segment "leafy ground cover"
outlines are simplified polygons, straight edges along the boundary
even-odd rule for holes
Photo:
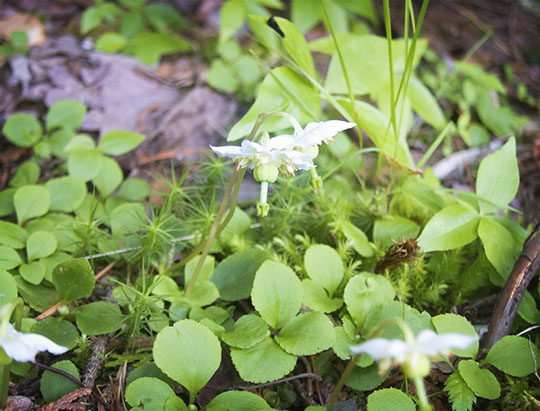
[[[429,45],[430,1],[391,5],[387,2],[228,0],[219,5],[137,0],[95,1],[48,9],[49,28],[14,4],[2,9],[3,96],[3,109],[0,202],[0,361],[2,408],[23,409],[271,410],[411,410],[534,409],[538,408],[538,334],[540,288],[536,276],[540,259],[538,225],[538,129],[533,120],[538,109],[538,91],[526,84],[522,71],[510,64],[500,67],[505,77],[489,72],[473,57],[497,32],[481,24],[472,10],[456,8],[484,32],[462,57],[447,61]],[[533,64],[538,55],[524,48],[516,53]],[[29,7],[43,14],[39,1]],[[514,34],[514,45],[524,40]]]

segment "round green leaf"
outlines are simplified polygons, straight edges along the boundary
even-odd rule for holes
[[[137,379],[130,384],[128,386],[125,393],[126,401],[133,407],[140,407],[151,410],[165,410],[165,404],[170,397],[176,397],[174,390],[166,383],[157,378],[145,377]],[[183,405],[176,409],[179,411],[188,410],[184,402],[179,399]]]
[[[347,306],[347,309],[357,326],[361,328],[363,327],[369,312],[370,313],[377,306],[382,304],[385,299],[385,294],[378,281],[370,276],[363,273],[350,279],[344,291],[344,300]]]
[[[141,134],[123,130],[115,130],[109,132],[103,136],[101,138],[98,145],[98,149],[109,155],[122,155],[134,149],[145,140],[145,136]]]
[[[264,261],[269,257],[265,251],[251,249],[237,252],[229,256],[219,263],[209,279],[217,286],[220,293],[220,299],[227,301],[236,301],[247,298],[250,296],[255,275],[256,272]]]
[[[495,343],[488,353],[484,361],[492,365],[505,373],[515,377],[524,377],[532,373],[538,368],[539,360],[539,351],[537,347],[527,339],[519,336],[505,336]]]
[[[64,301],[80,299],[90,296],[93,290],[95,282],[93,271],[87,260],[81,259],[76,259],[64,262],[56,266],[53,271],[52,279],[60,298]]]
[[[28,264],[23,264],[19,267],[19,271],[23,279],[29,283],[37,285],[41,283],[44,278],[46,273],[46,269],[45,265],[38,261],[33,262]]]
[[[119,165],[114,159],[107,157],[103,157],[102,165],[100,170],[97,176],[92,179],[92,181],[96,186],[100,192],[103,196],[107,196],[111,194],[121,183],[123,178],[123,174],[122,170]]]
[[[219,292],[214,283],[207,280],[201,282],[197,281],[195,285],[189,298],[189,301],[196,305],[201,306],[209,305],[215,301],[219,298]]]
[[[59,345],[64,346],[70,349],[74,348],[77,344],[77,340],[79,337],[76,327],[71,323],[60,318],[52,317],[48,317],[35,323],[32,328],[32,332],[43,335]]]
[[[288,321],[274,340],[287,352],[296,355],[314,355],[329,348],[335,343],[336,337],[333,324],[326,315],[320,312],[308,312],[299,315]]]
[[[40,124],[33,116],[22,113],[18,113],[9,117],[2,129],[2,132],[7,139],[14,144],[20,147],[29,147],[38,142],[42,135],[42,128]]]
[[[66,377],[58,373],[46,370],[41,377],[40,385],[40,389],[44,399],[49,403],[53,402],[65,395],[79,388],[78,384]],[[79,373],[76,366],[70,360],[65,360],[54,363],[53,367],[64,371],[78,379],[79,377]]]
[[[43,231],[36,231],[29,236],[27,240],[26,247],[27,254],[29,262],[36,259],[46,257],[52,254],[56,250],[57,246],[57,241],[53,234]]]
[[[415,411],[416,407],[412,399],[408,395],[401,391],[394,388],[387,388],[385,389],[377,390],[368,396],[368,403],[367,407],[368,411],[394,411],[398,410],[403,411]]]
[[[184,386],[190,393],[190,404],[196,395],[200,390],[210,379],[219,367],[221,360],[221,348],[217,337],[206,327],[192,320],[180,320],[172,326],[167,327],[160,331],[156,338],[153,349],[153,354],[156,365],[171,378]]]
[[[14,188],[8,188],[0,192],[0,217],[8,216],[15,212],[13,201],[14,193],[15,195],[16,189]]]
[[[84,182],[90,181],[92,179],[97,177],[102,169],[105,158],[100,152],[95,149],[77,149],[70,152],[67,163],[69,175],[78,179]]]
[[[420,230],[420,226],[413,221],[400,216],[388,215],[383,215],[374,222],[373,231],[373,240],[383,247],[390,247],[395,243],[391,240],[398,241],[402,241],[402,239],[416,238]]]
[[[29,185],[20,188],[16,191],[13,200],[18,222],[21,223],[28,219],[46,214],[50,206],[50,196],[48,190],[44,187],[36,185]]]
[[[466,318],[456,314],[449,313],[447,314],[441,314],[432,318],[433,325],[438,334],[453,333],[458,333],[467,335],[478,336],[474,328]],[[465,349],[452,349],[451,352],[457,356],[475,358],[478,352],[479,344],[477,341]]]
[[[21,258],[17,251],[11,248],[3,246],[0,246],[0,269],[10,270],[20,265],[22,262]]]
[[[36,184],[39,178],[40,173],[40,169],[38,165],[31,161],[27,161],[19,166],[14,176],[10,181],[10,184],[12,187],[19,188],[26,185],[31,185]]]
[[[340,308],[343,304],[343,300],[339,298],[330,298],[324,288],[318,283],[310,279],[302,280],[303,295],[303,303],[310,308],[317,311],[326,312],[324,313],[332,312]]]
[[[242,391],[228,391],[220,394],[212,399],[212,400],[206,407],[206,411],[222,411],[226,410],[243,411],[255,411],[253,410],[261,411],[272,410],[272,408],[268,405],[264,399],[257,395],[250,392]]]
[[[297,357],[286,352],[270,337],[266,337],[248,349],[243,349],[231,347],[231,357],[237,371],[244,380],[256,383],[263,383],[276,380],[282,377],[292,371],[296,363]]]
[[[232,331],[221,334],[221,340],[230,346],[238,348],[249,348],[259,342],[265,337],[269,336],[270,334],[267,324],[258,316],[253,314],[249,314],[241,317],[235,322]]]
[[[18,249],[26,247],[26,241],[28,236],[25,230],[19,226],[15,224],[5,221],[0,221],[0,244],[13,248]]]
[[[484,398],[493,400],[498,398],[500,395],[501,388],[499,383],[495,376],[487,369],[481,369],[478,364],[473,360],[463,360],[459,362],[458,368],[461,376],[472,391],[478,396]]]
[[[2,291],[0,294],[0,307],[4,306],[3,305],[13,301],[17,296],[17,285],[12,275],[3,269],[0,268],[0,288]]]
[[[477,213],[469,208],[459,205],[453,205],[445,208],[433,216],[433,217],[426,225],[422,233],[418,239],[418,243],[425,252],[434,251],[440,251],[454,249],[465,245],[477,238],[477,229],[479,221],[479,217]]]
[[[96,43],[96,50],[99,51],[114,53],[124,48],[127,44],[127,40],[124,36],[119,33],[108,32],[101,35],[98,39]]]
[[[342,280],[344,271],[343,265],[340,257],[334,249],[326,245],[317,244],[309,247],[306,252],[304,258],[304,263],[307,274],[313,280],[325,288],[331,298]]]
[[[301,307],[303,294],[301,283],[295,273],[288,267],[282,264],[271,261],[265,261],[257,271],[253,284],[251,295],[253,305],[257,310],[263,319],[274,329],[278,329],[284,326],[286,322],[296,315]]]
[[[129,201],[139,201],[144,199],[149,196],[150,191],[150,187],[148,183],[144,180],[136,178],[127,178],[121,185],[118,191],[118,195],[124,198]]]
[[[99,301],[87,304],[77,309],[75,313],[77,325],[81,332],[87,335],[98,335],[107,334],[117,330],[121,327],[124,319],[119,307],[117,304]]]
[[[86,106],[78,101],[70,100],[59,100],[52,105],[49,110],[46,117],[46,128],[48,131],[55,128],[61,128],[75,130],[82,124],[86,111]]]
[[[364,257],[372,257],[374,252],[365,233],[360,229],[353,224],[347,221],[341,225],[341,230],[349,242],[351,242],[354,249],[358,254]]]
[[[51,204],[50,207],[51,211],[74,212],[83,202],[87,192],[86,185],[80,180],[74,177],[68,176],[49,180],[45,185],[49,191]]]

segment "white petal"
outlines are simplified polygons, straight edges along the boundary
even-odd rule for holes
[[[0,345],[4,350],[7,356],[19,362],[33,361],[37,353],[41,351],[48,351],[53,354],[61,354],[67,351],[67,347],[60,346],[42,335],[30,333],[26,334],[16,331],[12,325],[8,323],[7,328],[6,336],[0,338]]]
[[[314,122],[308,123],[304,129],[303,135],[296,141],[296,145],[303,148],[309,148],[315,145],[319,145],[323,142],[331,139],[338,133],[353,127],[357,124],[339,120],[331,120],[324,122]]]
[[[292,149],[295,145],[296,138],[294,136],[290,135],[279,135],[268,140],[267,147],[270,149],[280,149],[285,150]]]
[[[222,157],[236,158],[242,156],[242,152],[241,147],[237,146],[229,146],[215,147],[210,145],[211,149],[217,154]]]
[[[430,356],[436,355],[444,350],[453,348],[464,349],[468,347],[477,340],[476,336],[467,335],[455,333],[450,333],[438,335],[431,330],[424,330],[417,336],[415,350]]]
[[[350,347],[351,352],[356,354],[361,353],[367,353],[375,360],[386,358],[395,358],[403,355],[409,351],[410,347],[402,340],[389,340],[380,338],[376,338],[359,345]]]

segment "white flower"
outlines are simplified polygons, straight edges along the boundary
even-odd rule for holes
[[[16,331],[14,327],[9,323],[5,325],[5,330],[0,337],[0,345],[8,357],[9,357],[16,361],[22,362],[33,361],[38,352],[43,351],[47,351],[56,355],[65,353],[68,349],[66,347],[58,345],[42,335],[29,333],[27,334]]]
[[[429,357],[433,357],[440,353],[443,353],[453,348],[465,349],[477,340],[477,336],[466,335],[454,333],[450,333],[439,335],[431,330],[422,330],[412,344],[401,340],[391,340],[379,338],[372,339],[362,344],[350,347],[351,351],[356,354],[361,353],[367,353],[375,360],[389,358],[393,358],[399,363],[403,362],[404,358],[410,353],[416,353],[423,354]]]
[[[262,143],[253,142],[245,139],[240,146],[228,146],[218,147],[210,146],[214,152],[220,156],[232,158],[234,161],[238,161],[237,168],[253,167],[261,165],[272,165],[279,169],[286,175],[294,174],[297,169],[302,170],[308,170],[314,167],[313,161],[313,156],[293,149],[288,143],[287,139],[268,138],[270,139],[263,139]]]
[[[296,130],[294,135],[281,135],[273,138],[274,140],[279,141],[282,147],[308,149],[321,144],[324,142],[328,143],[330,141],[340,132],[356,126],[356,123],[338,120],[329,120],[331,121],[319,122],[311,122],[307,124],[303,130]]]
[[[398,340],[389,340],[380,338],[372,339],[360,345],[350,347],[351,352],[356,354],[365,353],[369,354],[374,360],[380,360],[380,372],[383,373],[391,367],[392,363],[395,365],[401,365],[405,374],[412,378],[419,377],[424,377],[429,374],[431,365],[430,359],[440,353],[446,353],[449,349],[454,348],[465,349],[477,340],[476,336],[465,335],[454,333],[450,333],[439,335],[431,330],[423,330],[415,339],[409,329],[405,336],[406,341]]]

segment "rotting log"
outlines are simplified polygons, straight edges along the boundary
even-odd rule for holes
[[[535,228],[524,243],[523,250],[515,264],[500,295],[497,305],[491,319],[488,330],[482,344],[483,347],[489,349],[500,339],[508,334],[525,292],[532,279],[540,267],[540,223],[538,223]]]

